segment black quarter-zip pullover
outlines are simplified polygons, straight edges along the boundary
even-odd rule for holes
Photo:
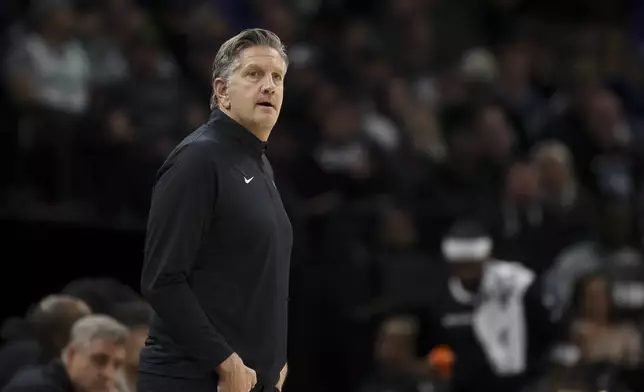
[[[149,337],[141,356],[140,371],[180,377],[202,377],[211,374],[219,364],[235,351],[246,364],[257,372],[259,385],[270,386],[277,384],[280,371],[286,361],[288,286],[292,240],[292,228],[275,185],[272,169],[265,155],[266,144],[222,112],[215,108],[208,122],[184,139],[169,156],[157,173],[148,222],[141,284],[142,292],[154,310]]]

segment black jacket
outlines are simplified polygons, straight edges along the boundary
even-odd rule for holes
[[[292,228],[274,181],[272,169],[265,155],[266,144],[218,110],[214,110],[208,122],[184,139],[169,156],[158,172],[149,215],[141,284],[143,293],[155,312],[151,325],[149,339],[141,357],[141,371],[180,377],[201,377],[211,372],[234,351],[258,374],[258,383],[267,386],[275,385],[286,359],[288,286],[292,240]]]
[[[27,368],[17,374],[5,387],[1,392],[74,392],[74,389],[63,365],[59,360],[53,360],[46,365]]]

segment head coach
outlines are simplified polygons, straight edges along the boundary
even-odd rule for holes
[[[236,392],[281,390],[286,373],[288,285],[292,239],[292,228],[274,181],[272,168],[265,155],[267,141],[280,112],[288,61],[284,46],[274,33],[260,29],[249,29],[228,40],[220,47],[213,64],[211,114],[209,121],[189,135],[173,150],[157,173],[148,221],[141,284],[142,292],[154,311],[146,346],[141,353],[138,392]]]

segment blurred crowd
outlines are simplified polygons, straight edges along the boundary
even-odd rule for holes
[[[568,320],[544,374],[529,391],[583,390],[591,377],[596,391],[608,378],[625,390],[644,390],[640,349],[644,327],[644,265],[642,260],[644,192],[644,6],[638,1],[426,0],[256,0],[35,0],[1,2],[2,103],[1,107],[2,213],[13,217],[91,222],[97,225],[144,228],[154,173],[177,142],[208,118],[212,60],[222,42],[245,27],[264,27],[277,33],[287,45],[290,59],[283,110],[267,150],[296,234],[293,264],[300,270],[292,284],[290,379],[285,387],[297,391],[432,391],[441,386],[433,381],[408,383],[441,355],[418,351],[419,323],[402,312],[435,300],[427,289],[448,279],[440,254],[441,238],[457,219],[482,222],[492,233],[495,258],[520,262],[535,272],[544,289],[544,301],[555,317]],[[113,308],[94,304],[77,294],[86,303],[66,306],[65,328],[90,309],[131,327]],[[4,334],[5,341],[33,342],[35,336],[56,341],[58,352],[66,346],[60,339],[36,331],[27,338]],[[384,376],[392,367],[406,375],[392,379]]]

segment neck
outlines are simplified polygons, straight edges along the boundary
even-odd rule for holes
[[[260,126],[256,124],[247,124],[240,118],[234,114],[228,109],[222,108],[220,106],[220,110],[232,119],[254,135],[263,142],[267,142],[270,136],[272,128],[265,128]]]

